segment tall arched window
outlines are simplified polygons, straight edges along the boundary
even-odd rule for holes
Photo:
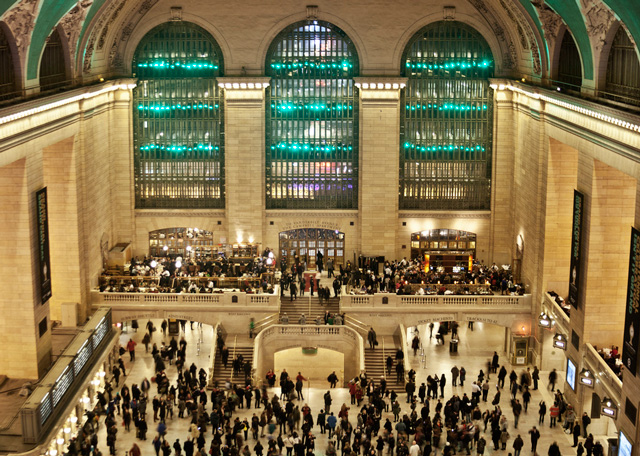
[[[8,99],[16,96],[15,77],[15,73],[11,51],[8,41],[0,25],[0,100]]]
[[[266,209],[357,209],[358,197],[358,104],[353,79],[358,73],[358,57],[353,43],[340,29],[329,23],[318,21],[305,21],[290,26],[278,35],[270,47],[266,60],[267,74],[272,78],[267,100],[266,127]]]
[[[56,28],[49,37],[41,58],[40,67],[40,90],[45,91],[65,86],[69,82],[67,77],[64,53],[61,38]]]
[[[134,75],[139,78],[134,94],[134,151],[136,208],[224,208],[224,166],[223,106],[216,78],[222,75],[223,61],[220,48],[210,34],[197,25],[184,22],[170,22],[152,29],[142,40],[136,50],[133,63]]]
[[[492,99],[488,78],[493,76],[493,57],[488,44],[478,32],[465,24],[453,21],[444,21],[431,24],[420,31],[410,40],[403,54],[401,73],[409,79],[402,97],[399,204],[401,209],[440,210],[484,210],[490,207],[491,158],[492,144]]]
[[[582,63],[578,49],[574,39],[570,31],[566,28],[561,45],[558,67],[558,78],[559,86],[567,90],[580,91],[582,84]]]
[[[606,96],[615,100],[631,104],[640,105],[640,65],[634,44],[632,43],[623,27],[620,26],[613,41],[609,56],[606,77]]]

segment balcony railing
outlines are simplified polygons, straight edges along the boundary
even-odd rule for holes
[[[240,307],[266,307],[278,309],[279,303],[279,296],[277,293],[271,294],[248,294],[240,292],[234,293],[141,293],[110,293],[95,291],[91,292],[93,306],[128,305],[164,305],[179,306],[198,305],[227,307],[231,306]]]
[[[84,384],[87,370],[94,363],[107,347],[107,341],[112,340],[113,329],[110,309],[100,309],[93,316],[58,359],[49,372],[42,380],[21,409],[23,439],[24,443],[37,443],[53,424],[59,409],[64,409],[79,387]]]
[[[491,295],[430,295],[426,296],[412,295],[400,295],[380,293],[372,295],[347,295],[341,297],[341,308],[400,308],[404,310],[409,310],[421,308],[458,308],[462,307],[477,308],[482,307],[496,309],[510,309],[520,311],[531,311],[531,295],[515,296]]]
[[[584,351],[584,359],[589,368],[593,373],[596,379],[596,388],[601,384],[607,395],[613,400],[615,400],[619,407],[622,399],[622,382],[608,365],[602,357],[590,343],[586,343]]]

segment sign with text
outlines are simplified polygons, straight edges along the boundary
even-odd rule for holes
[[[622,358],[623,364],[632,375],[636,376],[638,368],[638,341],[640,334],[640,231],[632,227],[630,248],[628,281],[627,296],[625,310],[625,317],[624,338]]]
[[[574,190],[572,235],[571,248],[570,273],[570,277],[568,301],[574,308],[578,309],[578,301],[581,275],[580,270],[580,259],[581,245],[584,196],[581,192]]]
[[[41,301],[42,304],[46,303],[52,296],[51,279],[50,255],[49,246],[48,217],[48,209],[47,188],[45,187],[36,193],[36,211],[37,215],[39,274],[40,283]]]

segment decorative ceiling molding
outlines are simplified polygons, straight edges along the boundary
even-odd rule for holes
[[[135,11],[130,12],[128,16],[130,18],[124,27],[121,29],[120,36],[115,38],[110,49],[109,56],[109,66],[111,71],[120,71],[124,70],[124,64],[122,56],[128,40],[138,24],[144,16],[159,0],[144,0]]]
[[[531,3],[535,6],[545,37],[544,37],[547,42],[549,52],[552,53],[555,48],[556,39],[559,31],[564,22],[561,16],[555,12],[552,8],[545,4],[544,0],[540,0]]]
[[[501,5],[509,17],[515,25],[520,39],[521,44],[524,50],[530,50],[533,63],[533,72],[537,75],[542,75],[542,65],[540,52],[536,38],[530,24],[520,10],[515,6],[503,0],[499,0]]]
[[[401,219],[421,218],[426,219],[491,219],[491,212],[486,211],[475,213],[439,212],[433,211],[435,212],[417,212],[413,213],[409,212],[402,212],[397,216]]]
[[[596,51],[600,52],[606,43],[606,37],[612,25],[616,22],[616,18],[613,12],[600,0],[581,0],[579,4],[584,17],[587,30],[593,46]]]
[[[468,0],[481,14],[491,28],[501,47],[502,51],[502,69],[513,70],[517,68],[518,57],[516,47],[510,35],[506,30],[501,18],[494,13],[492,9],[488,8],[484,0]]]
[[[108,3],[104,12],[99,15],[95,26],[94,26],[89,39],[87,43],[84,56],[83,69],[84,73],[89,73],[91,69],[93,53],[96,45],[96,40],[99,43],[105,39],[109,26],[114,22],[125,4],[126,0],[119,0]]]
[[[22,0],[16,5],[7,11],[0,17],[0,21],[4,22],[11,31],[19,53],[20,62],[24,62],[28,52],[33,30],[34,30],[36,18],[39,10],[39,0]]]
[[[61,37],[67,41],[70,56],[70,61],[74,62],[78,42],[82,28],[90,6],[92,5],[94,0],[79,0],[75,6],[58,22],[64,33]]]

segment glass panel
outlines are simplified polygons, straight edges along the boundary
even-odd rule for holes
[[[608,60],[608,64],[606,78],[606,89],[605,97],[609,98],[629,104],[640,105],[640,65],[634,44],[629,38],[623,26],[620,26],[613,41]]]
[[[65,86],[67,82],[64,52],[60,35],[56,28],[47,40],[47,44],[42,55],[40,65],[40,87],[41,91],[49,90]]]
[[[357,208],[358,157],[358,95],[352,78],[358,75],[358,57],[353,43],[341,30],[329,23],[318,21],[305,21],[290,26],[274,39],[266,59],[267,74],[272,78],[267,94],[266,129],[266,182],[267,208],[312,209],[318,208],[343,209]]]
[[[335,242],[333,241],[328,241],[327,243],[327,247],[332,248],[335,246]]]
[[[330,257],[333,257],[334,255],[334,251],[335,253],[334,249],[328,249],[327,255]]]
[[[492,146],[492,96],[488,79],[493,76],[493,56],[487,43],[477,31],[466,25],[455,21],[444,21],[431,24],[414,36],[405,49],[402,72],[408,79],[402,98],[400,169],[400,209],[471,210],[488,209],[490,204],[491,154]]]
[[[336,252],[336,256],[339,257],[343,257],[343,250],[337,250]]]
[[[471,249],[475,249],[476,247],[476,242],[474,241],[470,241],[469,244],[469,248]]]
[[[15,72],[13,62],[13,58],[9,44],[1,27],[0,28],[0,100],[9,99],[17,96],[15,84]]]
[[[458,248],[461,249],[465,249],[466,247],[466,242],[462,241],[459,241],[458,244]]]
[[[315,248],[316,246],[316,241],[309,241],[308,247],[309,246],[311,248]]]
[[[134,94],[134,151],[136,198],[136,208],[224,208],[224,162],[223,101],[215,78],[222,75],[222,54],[213,38],[201,27],[185,22],[173,22],[160,25],[149,32],[138,46],[133,60],[134,75],[139,78]]]
[[[582,83],[582,64],[576,44],[570,31],[566,29],[561,45],[558,67],[558,80],[563,84],[557,84],[561,87],[567,90],[580,91]]]

